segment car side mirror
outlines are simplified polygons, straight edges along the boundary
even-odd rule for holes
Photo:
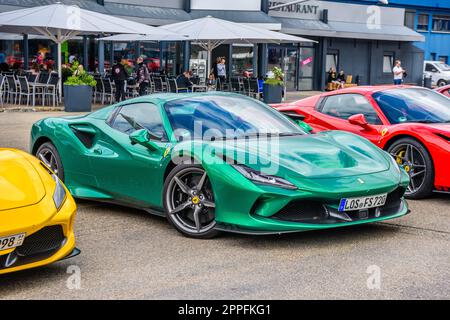
[[[438,72],[438,70],[434,68],[431,70],[431,72],[436,73]]]
[[[313,130],[313,128],[307,123],[301,120],[294,120],[303,130],[309,133],[311,133]]]
[[[131,142],[131,144],[138,144],[143,146],[147,148],[152,151],[158,150],[158,146],[152,141],[151,140],[151,136],[149,132],[145,129],[139,129],[141,130],[137,130],[130,134],[129,138]]]
[[[351,124],[359,126],[365,129],[370,129],[372,128],[370,124],[367,121],[364,115],[362,114],[356,114],[354,115],[353,115],[348,118],[348,122]]]

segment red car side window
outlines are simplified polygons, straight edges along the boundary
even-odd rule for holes
[[[318,111],[322,113],[327,115],[345,120],[352,116],[356,114],[362,114],[365,116],[368,123],[376,125],[382,124],[375,110],[367,98],[360,94],[348,93],[343,94],[338,94],[332,95],[325,97],[319,106]]]

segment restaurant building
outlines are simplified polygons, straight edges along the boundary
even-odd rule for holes
[[[287,90],[324,90],[328,71],[331,67],[342,70],[360,84],[380,84],[392,82],[392,67],[395,59],[401,59],[408,73],[406,83],[421,83],[424,51],[417,43],[421,43],[425,37],[404,25],[405,8],[342,3],[331,1],[306,1],[302,3],[284,5],[292,0],[271,1],[267,0],[232,0],[222,1],[200,0],[61,0],[66,4],[74,4],[86,9],[108,14],[156,26],[193,19],[209,15],[228,20],[252,25],[313,39],[317,43],[255,45],[249,44],[223,45],[214,50],[213,59],[220,56],[226,57],[229,75],[241,75],[246,71],[256,76],[262,76],[274,66],[281,66],[286,75]],[[167,74],[176,75],[189,68],[200,75],[206,76],[206,52],[194,43],[184,42],[106,43],[91,37],[81,37],[66,43],[63,47],[63,61],[67,61],[74,54],[90,71],[103,71],[108,69],[112,61],[119,56],[126,58],[132,63],[138,55],[145,54],[152,71],[164,70]],[[0,58],[11,64],[32,63],[39,52],[46,52],[47,56],[56,57],[54,46],[47,40],[29,37],[11,39],[5,34],[0,42]],[[0,0],[0,12],[53,3],[49,0]]]
[[[424,50],[425,60],[441,61],[446,63],[450,63],[449,57],[450,55],[450,0],[430,0],[426,1],[420,0],[389,0],[389,7],[399,7],[405,9],[405,18],[404,22],[406,26],[416,31],[425,37],[425,42],[420,42],[414,44]],[[365,5],[376,3],[378,0],[353,0],[354,3]],[[349,2],[342,0],[334,0],[332,1]]]

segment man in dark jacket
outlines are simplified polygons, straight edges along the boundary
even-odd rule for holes
[[[190,79],[191,75],[190,71],[185,71],[184,73],[178,76],[176,80],[178,89],[179,89],[179,92],[183,92],[190,91],[192,88],[193,84],[191,80]]]
[[[141,96],[146,94],[146,91],[150,81],[150,74],[147,66],[144,62],[144,60],[145,56],[140,56],[137,60],[138,67],[137,72],[137,82],[139,89],[139,95]]]
[[[119,58],[113,66],[112,69],[112,79],[114,80],[115,84],[116,91],[115,94],[115,98],[116,102],[119,102],[125,100],[125,81],[127,80],[128,76],[128,75],[122,63],[121,62],[121,58]]]

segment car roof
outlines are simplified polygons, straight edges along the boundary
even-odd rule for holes
[[[325,93],[325,95],[341,94],[348,93],[354,93],[367,94],[394,89],[403,89],[420,88],[424,88],[422,87],[410,85],[377,85],[375,86],[360,86],[347,88],[329,92]]]
[[[226,92],[211,91],[213,92],[206,92],[184,93],[160,93],[152,94],[131,99],[126,100],[119,104],[118,105],[134,103],[144,102],[159,103],[163,102],[163,103],[175,100],[207,96],[229,96],[238,97],[244,99],[252,99],[248,97],[241,94]]]

